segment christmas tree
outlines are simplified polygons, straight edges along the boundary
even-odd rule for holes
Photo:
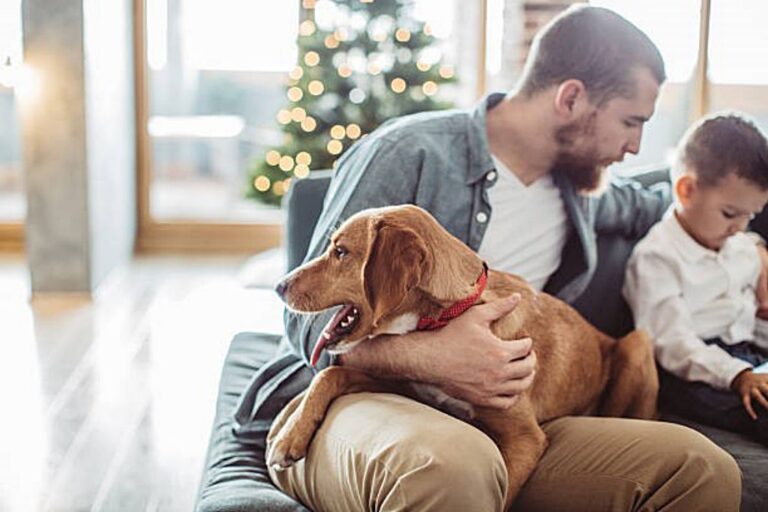
[[[388,119],[416,112],[448,108],[453,105],[437,98],[440,86],[455,80],[452,66],[443,64],[440,50],[429,26],[411,15],[413,0],[304,0],[298,42],[299,64],[289,73],[286,91],[288,104],[276,114],[284,135],[282,145],[270,149],[249,171],[248,196],[269,204],[279,204],[293,179],[306,178],[312,170],[329,169],[347,148]]]

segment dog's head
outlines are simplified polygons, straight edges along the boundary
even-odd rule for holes
[[[342,306],[338,313],[329,321],[316,345],[312,360],[313,365],[324,347],[334,353],[343,353],[360,341],[380,334],[391,333],[401,334],[413,330],[421,316],[434,313],[470,294],[482,268],[482,261],[461,242],[446,231],[423,209],[410,205],[364,210],[351,217],[332,235],[330,244],[325,253],[288,274],[276,287],[276,291],[291,309],[302,312],[315,312],[336,306]]]

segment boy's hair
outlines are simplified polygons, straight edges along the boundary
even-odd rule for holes
[[[529,96],[570,79],[580,80],[584,85],[591,101],[597,104],[602,104],[616,96],[633,97],[636,88],[632,72],[635,68],[644,67],[649,69],[660,85],[666,78],[664,63],[660,52],[648,36],[631,23],[613,11],[603,8],[584,6],[573,6],[557,16],[536,35],[519,84],[519,91],[523,94]]]
[[[685,170],[696,175],[698,182],[705,186],[713,186],[728,175],[732,173],[757,185],[763,190],[768,190],[768,142],[759,129],[749,120],[738,113],[716,115],[702,119],[691,127],[682,138],[678,147],[678,172]]]

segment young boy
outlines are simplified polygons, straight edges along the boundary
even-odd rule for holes
[[[663,218],[636,247],[629,261],[623,292],[633,312],[637,327],[647,330],[653,339],[662,382],[660,402],[666,409],[711,425],[752,435],[768,445],[768,375],[752,369],[768,361],[768,330],[756,316],[757,302],[755,293],[761,266],[755,239],[744,233],[747,223],[768,203],[768,142],[752,123],[737,115],[718,115],[701,121],[689,129],[678,147],[678,162],[673,172],[675,203]]]

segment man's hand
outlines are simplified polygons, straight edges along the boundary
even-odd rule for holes
[[[758,244],[757,247],[761,263],[761,271],[757,285],[756,292],[757,308],[757,316],[762,319],[768,320],[768,251],[765,246]]]
[[[757,420],[757,415],[753,407],[752,402],[753,397],[764,408],[768,411],[768,374],[756,374],[750,369],[746,369],[737,375],[732,382],[731,387],[742,399],[743,404],[749,415],[753,420]]]
[[[516,402],[519,394],[529,388],[533,381],[536,365],[536,358],[530,338],[506,341],[495,336],[490,329],[491,323],[512,311],[518,305],[520,298],[518,294],[470,308],[467,312],[452,321],[438,332],[429,342],[423,344],[422,349],[430,351],[424,354],[424,362],[429,361],[431,381],[453,397],[465,400],[475,405],[499,408],[508,408]]]

